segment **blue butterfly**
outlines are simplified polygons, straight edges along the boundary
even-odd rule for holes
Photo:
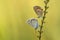
[[[30,18],[32,19],[28,19],[27,22],[27,23],[33,27],[34,29],[35,27],[35,31],[38,27],[38,20],[34,18]]]

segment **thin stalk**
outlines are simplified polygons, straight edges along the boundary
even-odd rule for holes
[[[44,13],[42,14],[44,14],[41,21],[40,31],[39,32],[40,36],[39,37],[38,36],[39,40],[41,40],[42,36],[42,31],[43,33],[42,28],[45,26],[43,26],[45,22],[44,21],[46,17],[47,10],[49,7],[47,5],[49,1],[50,0],[45,0],[44,3],[45,5],[44,9],[45,7]]]

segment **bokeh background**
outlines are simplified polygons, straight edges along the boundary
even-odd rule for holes
[[[29,18],[33,18],[31,17],[36,18],[37,16],[33,10],[33,6],[37,5],[42,7],[44,10],[44,2],[43,1],[45,0],[0,0],[0,40],[38,40],[36,36],[38,34],[36,33],[35,32],[34,28],[33,28],[29,25],[26,23],[26,20]],[[50,0],[49,4],[47,5],[49,5],[48,14],[47,13],[45,21],[46,23],[44,24],[44,28],[43,29],[44,33],[42,35],[42,40],[60,40],[60,0]]]

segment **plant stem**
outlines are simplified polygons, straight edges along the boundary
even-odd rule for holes
[[[42,29],[45,22],[44,21],[46,17],[47,10],[49,7],[47,5],[49,1],[50,0],[46,0],[44,1],[45,5],[45,8],[43,17],[41,21],[40,32],[39,30],[40,37],[39,35],[39,40],[41,40],[42,36],[42,31],[43,33]]]

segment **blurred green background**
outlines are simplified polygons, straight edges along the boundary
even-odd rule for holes
[[[26,23],[26,21],[27,19],[33,17],[34,18],[38,17],[37,16],[33,10],[33,6],[37,5],[40,6],[44,9],[44,2],[43,1],[45,0],[0,0],[0,40],[38,40],[36,36],[38,34],[34,32],[36,31],[30,26]],[[44,33],[42,35],[42,40],[60,40],[60,0],[50,0],[49,4],[47,5],[49,5],[48,14],[46,16],[45,22],[46,20],[46,22],[43,29]]]

